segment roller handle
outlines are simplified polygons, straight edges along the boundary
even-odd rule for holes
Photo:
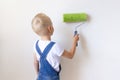
[[[74,36],[78,34],[78,31],[76,29],[74,32]],[[75,45],[78,46],[78,43]]]

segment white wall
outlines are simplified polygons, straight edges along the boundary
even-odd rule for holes
[[[81,43],[79,47],[77,49],[76,54],[73,60],[64,59],[63,57],[62,61],[62,65],[61,80],[120,80],[119,73],[120,75],[120,21],[119,23],[120,15],[120,9],[119,11],[120,4],[119,6],[120,2],[119,0],[1,0],[0,3],[0,80],[34,80],[35,76],[35,74],[33,66],[33,56],[32,58],[33,47],[32,47],[35,40],[38,39],[36,35],[32,32],[31,25],[31,20],[35,14],[39,12],[43,12],[50,16],[54,24],[55,32],[53,38],[52,36],[53,40],[54,40],[58,42],[67,49],[69,49],[72,41],[71,39],[73,35],[73,24],[69,24],[63,23],[62,18],[63,13],[85,12],[90,15],[90,20],[84,25],[82,26],[80,31],[81,39]]]

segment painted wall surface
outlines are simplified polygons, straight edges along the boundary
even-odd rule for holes
[[[64,23],[62,19],[63,13],[70,13],[85,12],[90,15],[88,16],[90,17],[89,21],[80,28],[79,27],[80,37],[80,43],[77,49],[75,56],[72,60],[62,58],[62,65],[61,80],[120,80],[120,8],[120,0],[0,0],[0,80],[34,80],[35,78],[35,73],[33,65],[33,46],[34,42],[38,39],[38,36],[32,31],[31,26],[31,20],[35,14],[40,13],[38,12],[43,12],[50,16],[53,22],[55,30],[54,34],[52,37],[53,40],[56,41],[61,44],[64,48],[69,50],[72,40],[74,25],[76,24],[70,24]]]

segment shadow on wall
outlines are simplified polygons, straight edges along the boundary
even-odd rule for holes
[[[82,52],[84,57],[86,58],[84,59],[89,59],[89,51],[87,45],[87,43],[83,35],[81,33],[80,37],[81,35],[81,41],[80,39],[81,43],[82,51],[84,52]]]
[[[73,59],[71,60],[63,58],[65,59],[62,59],[62,66],[63,66],[61,74],[61,80],[82,80],[82,70],[84,65],[88,62],[89,58],[89,52],[87,47],[87,43],[85,39],[82,35],[83,34],[80,35],[81,39],[80,38],[81,46],[80,44],[81,48],[82,49],[79,49],[80,47],[78,47],[75,55]]]

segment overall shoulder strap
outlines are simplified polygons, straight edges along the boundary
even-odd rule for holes
[[[56,42],[50,42],[44,50],[43,53],[42,57],[44,57],[44,59],[49,52],[55,43]]]
[[[42,53],[38,45],[39,39],[36,43],[36,50],[39,54],[41,57]]]
[[[36,50],[39,54],[41,57],[46,57],[46,56],[49,52],[55,43],[56,42],[50,42],[44,50],[43,53],[41,51],[38,45],[39,39],[36,43]]]

